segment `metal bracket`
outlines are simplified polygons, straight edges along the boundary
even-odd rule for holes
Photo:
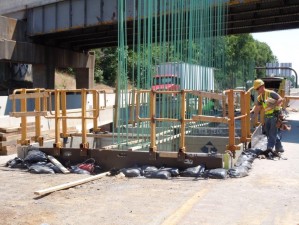
[[[178,154],[178,161],[184,161],[186,158],[185,148],[180,148]]]
[[[89,147],[89,143],[87,142],[85,143],[81,143],[80,146],[81,151],[80,152],[80,156],[87,156],[87,150]]]
[[[157,147],[156,146],[154,147],[150,147],[149,150],[149,159],[152,160],[157,160]]]

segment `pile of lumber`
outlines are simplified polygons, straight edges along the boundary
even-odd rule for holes
[[[0,127],[0,155],[9,155],[17,153],[17,145],[18,145],[17,141],[21,139],[21,125],[20,123],[20,127]],[[32,144],[33,142],[31,138],[35,136],[35,124],[34,122],[30,122],[26,124],[26,129],[27,133],[26,135]],[[41,131],[41,136],[43,136],[44,140],[45,141],[55,139],[55,130],[49,130],[45,131]],[[75,127],[71,127],[67,129],[69,133],[76,133],[77,131]]]
[[[21,138],[21,126],[19,127],[0,127],[0,155],[8,155],[13,154],[17,152],[17,140],[20,140]],[[26,124],[27,134],[27,138],[30,139],[30,137],[36,136],[35,135],[35,127],[34,123],[28,123]]]

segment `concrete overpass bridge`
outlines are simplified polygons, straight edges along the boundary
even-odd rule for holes
[[[91,88],[93,81],[93,76],[94,56],[87,52],[91,49],[112,46],[117,46],[118,22],[118,0],[14,0],[6,1],[2,0],[0,3],[0,14],[4,16],[0,18],[1,29],[0,36],[0,60],[8,62],[20,62],[33,64],[33,70],[34,80],[39,80],[34,86],[42,86],[48,88],[54,88],[54,69],[57,67],[72,67],[76,69],[78,88],[84,87]],[[227,4],[226,20],[227,34],[235,34],[259,32],[299,28],[299,0],[226,0]],[[137,6],[133,1],[128,1],[127,29],[129,42],[133,39],[133,21],[135,20],[133,12]],[[168,13],[167,6],[164,12],[158,13]]]

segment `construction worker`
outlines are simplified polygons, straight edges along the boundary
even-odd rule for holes
[[[266,134],[267,138],[267,149],[264,153],[269,157],[279,156],[284,150],[281,141],[281,131],[276,125],[278,116],[281,112],[281,105],[284,99],[280,95],[275,92],[271,90],[266,89],[263,80],[257,78],[254,82],[253,87],[258,93],[257,101],[251,112],[255,115],[252,117],[256,117],[260,111],[262,107],[264,108],[265,116],[264,130]]]

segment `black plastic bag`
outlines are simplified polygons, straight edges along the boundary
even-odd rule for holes
[[[244,163],[243,161],[241,165],[238,166],[241,167],[246,167],[249,171],[252,167],[252,163],[251,163],[248,161],[244,161]]]
[[[24,160],[25,163],[33,164],[39,162],[47,162],[47,157],[45,153],[40,151],[41,150],[37,150],[33,149],[33,150],[28,151],[28,153]]]
[[[62,172],[57,166],[50,162],[46,163],[45,165],[54,170],[55,173],[62,173]]]
[[[5,165],[7,167],[12,168],[27,169],[27,166],[25,164],[23,159],[16,157],[15,158],[8,161]]]
[[[205,165],[201,164],[202,165],[199,165],[195,167],[191,167],[186,169],[180,173],[181,176],[186,177],[199,177],[204,173],[205,169]]]
[[[137,177],[141,175],[141,169],[137,167],[132,167],[134,168],[124,168],[119,171],[121,172],[127,177]]]
[[[151,178],[166,179],[170,179],[171,177],[171,173],[169,171],[163,170],[160,170],[153,172],[147,175],[144,176],[147,178]]]
[[[235,166],[240,166],[245,162],[247,161],[251,163],[253,162],[255,158],[254,157],[249,155],[241,154],[238,158],[235,164]]]
[[[241,156],[242,155],[245,155],[247,157],[247,161],[251,162],[252,164],[253,162],[257,157],[257,155],[249,153],[250,152],[242,152]]]
[[[250,148],[243,151],[243,153],[247,155],[249,154],[256,158],[260,155],[263,154],[263,150],[262,150],[258,148],[254,149]]]
[[[34,165],[38,165],[48,167],[52,169],[55,173],[62,173],[61,171],[57,166],[50,162],[36,162],[38,163],[34,163]],[[28,166],[28,167],[29,168],[31,165]]]
[[[158,171],[158,168],[154,166],[142,166],[141,169],[141,175],[143,176],[148,175],[154,172]]]
[[[228,170],[228,173],[231,178],[239,178],[243,177],[248,176],[248,171],[247,167],[243,166],[238,166],[240,167],[234,167]]]
[[[55,173],[54,170],[45,165],[33,164],[30,166],[29,166],[28,170],[30,173],[41,174],[53,174]]]
[[[163,168],[163,167],[158,170],[160,171],[166,171],[170,172],[171,176],[174,177],[181,175],[180,174],[179,169],[177,168]]]
[[[226,169],[220,168],[216,168],[218,169],[214,169],[206,170],[204,174],[204,177],[208,178],[221,179],[226,179],[228,176]]]

